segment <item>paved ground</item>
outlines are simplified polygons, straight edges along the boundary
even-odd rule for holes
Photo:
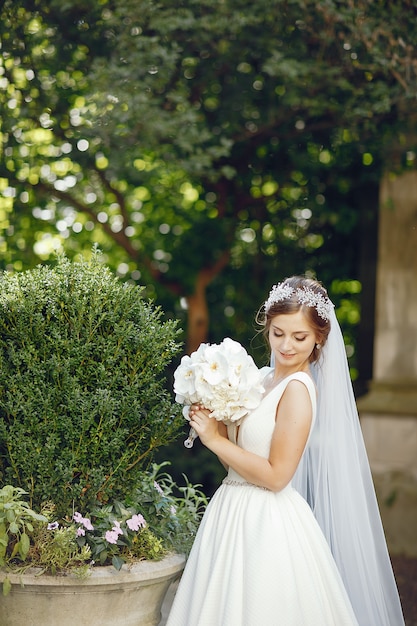
[[[402,556],[393,556],[392,561],[402,603],[406,626],[417,626],[417,558],[409,558]],[[164,601],[162,609],[162,617],[159,626],[165,626],[166,622],[178,583],[174,582],[169,588]]]
[[[406,626],[417,626],[417,558],[409,558],[402,556],[392,556],[392,562],[394,571],[396,578],[402,604]]]

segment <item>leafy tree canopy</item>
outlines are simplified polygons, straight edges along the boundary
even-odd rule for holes
[[[97,241],[111,266],[128,279],[146,283],[149,295],[157,295],[166,309],[180,315],[180,298],[189,306],[189,349],[208,337],[208,306],[219,312],[210,329],[212,338],[230,322],[240,338],[253,334],[248,322],[271,283],[294,271],[317,273],[328,285],[337,278],[357,277],[355,239],[363,212],[376,210],[357,201],[364,187],[377,183],[389,147],[400,145],[398,165],[413,166],[414,154],[409,133],[410,113],[414,111],[417,82],[417,11],[412,0],[397,3],[329,0],[260,0],[254,4],[243,0],[193,0],[154,2],[150,0],[96,0],[86,3],[75,0],[5,0],[1,13],[0,32],[2,51],[0,70],[1,133],[0,198],[1,255],[3,267],[20,269],[49,258],[55,248],[63,244],[69,255],[88,249]],[[348,293],[358,291],[356,283],[334,283],[334,292]],[[346,315],[355,317],[357,310],[348,309]]]

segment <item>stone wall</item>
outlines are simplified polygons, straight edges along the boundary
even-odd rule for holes
[[[417,556],[417,172],[408,172],[399,176],[387,174],[381,183],[380,198],[376,307],[373,378],[369,393],[358,401],[362,427],[376,487],[388,543],[391,552]]]

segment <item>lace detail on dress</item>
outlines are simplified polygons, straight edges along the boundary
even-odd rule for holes
[[[252,487],[266,491],[270,491],[268,488],[250,483],[246,481],[240,481],[231,479],[227,477],[221,482],[224,484],[234,486],[243,486]]]

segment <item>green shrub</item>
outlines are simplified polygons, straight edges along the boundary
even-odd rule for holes
[[[53,501],[58,516],[71,515],[74,510],[87,511],[96,504],[125,499],[137,488],[141,472],[148,467],[157,448],[173,440],[183,424],[181,410],[166,388],[165,374],[167,367],[180,348],[176,321],[163,321],[161,311],[143,298],[142,288],[121,282],[102,264],[96,251],[89,261],[71,262],[62,255],[53,267],[43,266],[21,273],[4,273],[0,278],[0,478],[2,482],[17,486],[28,492],[31,506],[39,510],[44,501]]]

